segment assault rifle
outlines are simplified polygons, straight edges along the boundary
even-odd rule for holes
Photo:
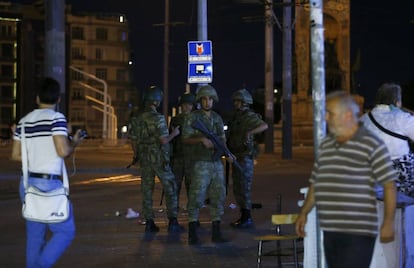
[[[130,164],[126,167],[128,169],[132,166],[136,164],[138,161],[138,156],[136,155],[134,155],[132,160]]]
[[[233,155],[232,154],[219,137],[209,130],[207,128],[201,120],[197,119],[190,125],[195,129],[199,131],[207,137],[214,144],[215,148],[215,152],[212,157],[213,160],[218,159],[222,156],[230,157]],[[236,159],[233,159],[233,160],[232,164],[239,170],[242,176],[244,176],[244,170],[240,164]]]

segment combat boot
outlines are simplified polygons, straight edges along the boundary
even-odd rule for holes
[[[244,229],[245,229],[249,228],[253,226],[253,219],[252,221],[250,210],[246,209],[242,209],[241,212],[241,217],[236,221],[231,223],[231,226],[235,228]]]
[[[223,238],[220,229],[220,221],[213,221],[212,224],[212,242],[217,243],[223,243],[228,242],[228,240]]]
[[[189,229],[188,238],[188,242],[190,245],[194,245],[198,243],[199,241],[197,234],[197,222],[189,222]]]
[[[159,227],[155,225],[154,221],[152,220],[154,219],[149,219],[147,220],[146,221],[145,232],[148,233],[154,233],[159,231]]]
[[[181,232],[185,229],[180,225],[179,224],[177,220],[177,218],[173,217],[171,218],[169,218],[168,231],[169,232],[171,233],[172,232],[176,233]]]

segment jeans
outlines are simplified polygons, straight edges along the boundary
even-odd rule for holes
[[[373,254],[376,237],[335,232],[325,232],[323,234],[325,256],[328,268],[369,268]]]
[[[31,221],[26,221],[26,232],[27,236],[26,253],[26,268],[48,268],[53,266],[58,260],[71,243],[75,235],[75,225],[72,205],[71,204],[69,217],[66,221],[59,223],[43,223]],[[61,187],[63,183],[59,180],[50,180],[35,178],[29,178],[28,183],[44,191],[49,191]],[[24,198],[24,187],[21,180],[20,187],[20,197],[22,201]],[[48,229],[52,234],[49,240],[46,240]]]

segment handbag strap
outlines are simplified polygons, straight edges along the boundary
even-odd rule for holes
[[[65,163],[64,159],[62,159],[62,171],[63,181],[63,185],[66,190],[66,194],[69,195],[69,185],[68,176]]]
[[[21,152],[22,164],[23,180],[23,184],[25,190],[27,188],[28,180],[28,160],[26,143],[25,130],[25,123],[23,120],[21,128]]]
[[[24,189],[26,189],[28,184],[28,155],[26,142],[25,127],[25,123],[23,120],[21,128],[21,151],[22,165],[23,179],[23,183]],[[67,195],[69,195],[69,183],[68,176],[64,159],[62,159],[62,169],[63,185],[66,190]]]
[[[409,141],[409,137],[393,132],[385,128],[376,121],[371,112],[369,112],[368,115],[371,120],[375,125],[378,128],[384,132],[394,137],[404,140]]]

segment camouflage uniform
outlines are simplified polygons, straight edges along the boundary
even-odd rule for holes
[[[236,91],[233,95],[233,101],[239,101],[236,108],[237,109],[232,119],[229,124],[228,141],[227,146],[236,157],[243,170],[243,175],[238,169],[233,166],[232,172],[233,186],[233,191],[236,202],[240,208],[241,213],[241,217],[230,225],[236,228],[248,228],[252,226],[253,222],[250,211],[252,206],[251,197],[251,189],[253,177],[254,159],[258,152],[258,146],[254,140],[254,135],[251,135],[248,139],[247,136],[252,130],[259,129],[263,126],[267,127],[266,123],[262,120],[260,115],[251,110],[248,106],[254,102],[248,90],[243,89]]]
[[[233,167],[232,171],[233,187],[233,192],[237,203],[241,209],[251,209],[252,202],[251,201],[251,187],[253,178],[254,158],[257,153],[257,146],[253,139],[246,143],[246,132],[259,126],[264,122],[257,113],[249,109],[237,111],[229,124],[228,141],[228,146],[230,150],[237,158],[244,171],[244,176],[241,176],[240,171]]]
[[[141,185],[143,198],[142,213],[146,219],[153,219],[154,215],[153,210],[153,202],[152,198],[155,182],[155,176],[158,176],[163,186],[165,193],[167,209],[167,214],[169,218],[177,218],[177,202],[175,178],[169,164],[169,144],[160,145],[160,137],[169,136],[168,128],[164,116],[159,113],[154,109],[146,108],[141,114],[131,119],[129,130],[129,137],[132,141],[135,147],[134,151],[138,154],[138,160],[141,168],[142,176]]]
[[[225,190],[224,167],[221,158],[215,159],[211,159],[214,153],[214,149],[205,148],[203,144],[192,145],[192,159],[194,162],[193,171],[191,177],[191,182],[189,195],[188,212],[188,216],[189,222],[194,222],[198,221],[199,215],[199,209],[203,206],[206,195],[210,198],[210,213],[212,221],[220,221],[224,212]],[[200,136],[204,135],[190,126],[196,119],[200,119],[210,131],[214,133],[219,137],[225,139],[223,119],[218,114],[212,111],[210,117],[207,117],[201,110],[196,110],[191,113],[190,116],[186,117],[182,131],[183,138],[194,136]]]
[[[175,176],[177,187],[177,197],[179,201],[179,198],[183,180],[184,180],[186,189],[187,199],[189,196],[189,191],[191,179],[192,167],[192,163],[191,146],[186,144],[182,144],[181,134],[172,140],[171,167]],[[185,118],[188,114],[181,113],[177,115],[171,119],[171,127],[173,128],[177,126],[183,126]]]

